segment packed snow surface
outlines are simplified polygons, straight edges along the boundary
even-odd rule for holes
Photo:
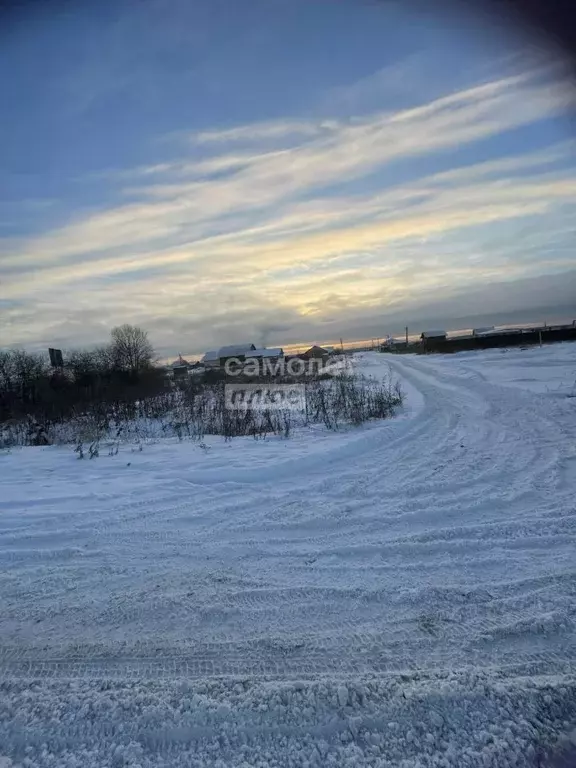
[[[576,343],[544,347],[421,357],[368,354],[356,357],[357,365],[371,376],[394,375],[406,393],[406,404],[394,419],[332,433],[320,427],[299,430],[290,440],[208,439],[203,443],[168,440],[121,446],[118,455],[79,461],[71,446],[15,449],[0,456],[0,766],[88,768],[92,766],[380,766],[538,766],[559,737],[554,760],[569,762],[576,718]]]

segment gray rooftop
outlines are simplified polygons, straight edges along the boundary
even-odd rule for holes
[[[283,355],[283,348],[262,348],[249,351],[249,357],[258,357],[262,358],[275,357],[279,357]]]
[[[248,343],[243,344],[238,344],[225,346],[221,347],[218,351],[218,357],[231,357],[235,356],[244,355],[250,352],[256,348],[254,344]]]

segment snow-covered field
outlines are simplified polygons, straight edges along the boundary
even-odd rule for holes
[[[289,440],[207,439],[204,444],[166,440],[147,444],[142,451],[124,444],[117,455],[79,461],[70,447],[25,448],[0,455],[0,751],[0,766],[268,766],[538,766],[543,748],[576,726],[576,396],[576,343],[545,347],[428,357],[364,354],[357,362],[368,374],[383,375],[391,368],[407,395],[404,409],[395,419],[333,434],[320,427],[299,431]]]

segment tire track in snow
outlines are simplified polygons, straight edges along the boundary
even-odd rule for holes
[[[169,467],[159,490],[138,498],[139,485],[119,486],[115,503],[91,502],[86,515],[74,514],[68,542],[50,552],[11,545],[0,550],[0,558],[10,565],[2,627],[7,644],[24,648],[25,661],[0,652],[2,675],[61,676],[202,676],[243,675],[270,677],[391,672],[411,667],[490,666],[508,670],[533,669],[560,673],[574,663],[573,558],[573,486],[566,462],[572,433],[563,408],[533,394],[499,386],[443,368],[441,359],[393,358],[385,363],[374,355],[373,372],[383,371],[386,363],[422,397],[409,418],[394,420],[326,442],[323,450],[269,465],[215,470]],[[40,512],[17,529],[32,539],[43,534]],[[65,653],[70,636],[85,647],[85,657],[71,661]],[[106,662],[90,654],[95,638],[110,654]],[[143,658],[133,637],[159,651]],[[120,636],[135,648],[128,661]],[[554,579],[544,591],[540,585],[546,577]],[[45,648],[30,639],[39,635]]]

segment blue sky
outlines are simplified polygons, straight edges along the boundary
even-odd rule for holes
[[[485,25],[475,16],[432,16],[388,2],[345,0],[169,0],[65,5],[59,14],[35,4],[11,19],[0,34],[0,310],[0,344],[32,347],[91,345],[105,340],[112,325],[130,321],[146,328],[161,355],[187,354],[243,339],[280,344],[376,336],[435,320],[449,325],[468,315],[519,313],[535,320],[573,302],[576,286],[573,255],[576,181],[573,133],[574,95],[560,68],[533,44],[500,25]]]

